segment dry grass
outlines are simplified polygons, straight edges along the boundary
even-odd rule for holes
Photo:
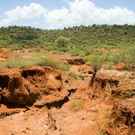
[[[81,99],[73,99],[72,101],[71,99],[70,105],[70,109],[73,111],[78,111],[83,109],[84,107],[84,101]]]
[[[64,63],[53,60],[48,58],[46,54],[43,52],[33,52],[29,55],[31,56],[27,58],[26,56],[26,58],[21,56],[17,56],[12,58],[10,58],[7,60],[3,62],[0,62],[0,67],[16,68],[21,68],[35,65],[46,66],[50,66],[54,68],[63,70],[65,71],[69,69],[69,65],[68,64],[64,64]]]
[[[99,134],[97,135],[107,135],[106,130],[107,129],[110,122],[111,115],[112,113],[112,109],[110,108],[102,108],[104,107],[100,108],[99,108],[98,112],[99,110],[99,115],[98,115],[96,123],[97,123],[98,127]]]

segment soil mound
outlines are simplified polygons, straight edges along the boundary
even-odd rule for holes
[[[0,73],[0,89],[1,99],[1,103],[13,105],[32,105],[35,101],[39,100],[37,101],[43,100],[41,101],[45,103],[44,104],[53,102],[64,99],[64,97],[68,95],[68,91],[65,89],[64,88],[63,83],[62,76],[61,72],[47,67],[37,67],[26,68],[18,70],[12,69],[7,69],[4,71],[3,69]]]

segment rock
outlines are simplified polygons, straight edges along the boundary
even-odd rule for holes
[[[36,107],[42,107],[46,105],[46,106],[50,108],[51,107],[61,107],[64,103],[68,101],[69,92],[68,91],[63,89],[61,92],[54,93],[49,95],[42,95],[40,99],[35,102],[34,105]]]
[[[67,62],[72,65],[80,65],[85,64],[85,62],[82,58],[77,57],[73,58],[67,59]]]
[[[109,125],[110,125],[110,128],[108,129],[108,133],[112,135],[118,134],[123,135],[123,134],[128,135],[126,134],[134,135],[135,127],[134,128],[135,122],[135,109],[134,105],[135,101],[135,98],[129,98],[131,99],[121,100],[115,101],[115,103],[113,109],[112,116],[114,117],[111,117]],[[113,129],[112,127],[113,125]]]
[[[33,66],[35,67],[27,68],[22,69],[21,73],[24,78],[27,78],[29,76],[40,75],[44,75],[45,73],[45,72],[44,68],[43,68],[39,66]]]
[[[34,103],[38,95],[38,93],[36,93],[32,92],[29,88],[30,88],[30,84],[20,76],[15,76],[13,77],[9,80],[7,89],[4,89],[3,92],[2,96],[3,96],[4,103],[15,105],[29,105],[33,104],[33,101]]]
[[[33,101],[34,103],[37,97],[38,93],[34,91],[35,88],[25,79],[21,76],[21,73],[19,69],[1,69],[0,74],[0,87],[1,101],[2,103],[10,105],[17,105],[15,106],[22,105],[28,105],[33,104]]]
[[[111,70],[106,70],[102,69],[98,71],[97,72],[93,82],[93,89],[95,89],[98,93],[102,90],[108,91],[112,96],[122,98],[129,98],[135,96],[135,76],[134,72],[125,71]]]
[[[125,79],[122,77],[128,77],[130,73],[128,71],[124,71],[110,70],[106,70],[102,69],[98,71],[97,70],[96,77],[97,79],[106,80],[116,80]]]
[[[62,77],[62,73],[59,71],[48,67],[44,67],[37,66],[28,68],[20,69],[16,69],[18,70],[12,69],[4,69],[6,70],[1,69],[0,72],[0,91],[1,101],[4,105],[5,104],[13,106],[17,106],[34,105],[32,104],[36,102],[36,100],[45,99],[43,100],[45,103],[49,103],[53,101],[53,102],[61,100],[67,95],[68,91],[69,90],[65,89],[64,88]]]
[[[48,74],[47,78],[46,87],[51,90],[61,90],[62,86],[62,81],[61,74],[54,72],[56,73],[51,72],[53,73]]]
[[[124,63],[120,63],[118,64],[117,64],[113,67],[117,70],[124,70],[126,68],[126,64]]]
[[[102,69],[98,71],[97,72],[95,78],[95,84],[96,82],[98,86],[102,88],[104,88],[108,85],[111,87],[115,86],[113,87],[117,88],[115,87],[119,87],[123,85],[124,85],[125,80],[131,81],[130,77],[131,75],[131,73],[127,71],[123,71],[111,70],[106,70]]]

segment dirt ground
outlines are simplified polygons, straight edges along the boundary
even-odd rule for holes
[[[65,72],[51,67],[42,66],[32,66],[24,68],[1,68],[0,71],[0,135],[135,135],[135,109],[134,105],[135,97],[135,73],[131,71],[127,71],[112,69],[114,70],[109,70],[102,68],[97,70],[93,66],[85,64],[85,62],[80,58],[62,54],[53,53],[48,53],[48,57],[64,63],[69,63],[70,67],[69,71]],[[7,51],[3,49],[0,53],[0,57],[3,58],[2,61],[15,56],[20,55],[28,58],[32,56],[30,50],[16,51],[12,53]]]
[[[104,126],[102,121],[99,120],[103,117],[105,117],[100,110],[102,110],[107,111],[111,109],[111,105],[108,105],[104,103],[100,103],[103,101],[94,101],[94,102],[87,104],[87,106],[80,110],[72,110],[71,106],[71,102],[66,103],[60,108],[56,108],[54,107],[50,109],[48,109],[44,107],[40,109],[35,108],[33,107],[25,110],[20,110],[14,114],[10,114],[10,116],[7,116],[3,118],[1,118],[0,123],[0,134],[3,135],[38,135],[36,134],[45,135],[55,135],[53,134],[60,135],[90,135],[88,134],[96,135],[100,133],[100,127],[101,129],[103,125]]]

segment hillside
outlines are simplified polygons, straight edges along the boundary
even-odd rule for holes
[[[39,133],[42,135],[77,135],[89,135],[90,132],[93,135],[134,135],[135,131],[135,109],[134,105],[135,101],[135,50],[134,43],[135,45],[135,26],[115,26],[100,26],[94,25],[90,27],[79,26],[81,27],[66,28],[62,30],[43,30],[30,27],[16,27],[18,26],[3,28],[5,27],[0,28],[0,108],[0,135],[38,135]]]
[[[1,45],[5,45],[7,46],[13,44],[23,44],[27,43],[29,44],[33,43],[38,44],[36,43],[45,44],[54,44],[55,40],[60,36],[62,36],[66,37],[70,39],[70,45],[73,46],[77,46],[78,48],[89,49],[87,48],[98,47],[113,47],[111,48],[120,47],[126,47],[126,45],[130,45],[132,46],[135,40],[135,36],[134,38],[135,32],[135,26],[129,25],[120,26],[118,25],[109,26],[105,25],[95,25],[91,26],[87,26],[89,27],[83,26],[68,28],[66,28],[62,30],[43,30],[30,27],[19,27],[15,26],[9,27],[1,27],[0,30],[0,41]]]
[[[35,48],[42,47],[48,50],[58,51],[63,52],[68,52],[72,54],[81,56],[85,59],[87,63],[100,65],[104,63],[107,64],[111,65],[121,63],[125,63],[128,69],[132,65],[134,65],[135,35],[135,26],[130,25],[126,25],[122,26],[116,25],[111,26],[105,25],[94,25],[92,26],[83,26],[68,28],[66,28],[62,30],[43,30],[30,27],[16,27],[18,26],[6,27],[7,28],[1,27],[0,30],[0,46],[6,48],[18,49],[25,48],[31,48],[31,47]]]

